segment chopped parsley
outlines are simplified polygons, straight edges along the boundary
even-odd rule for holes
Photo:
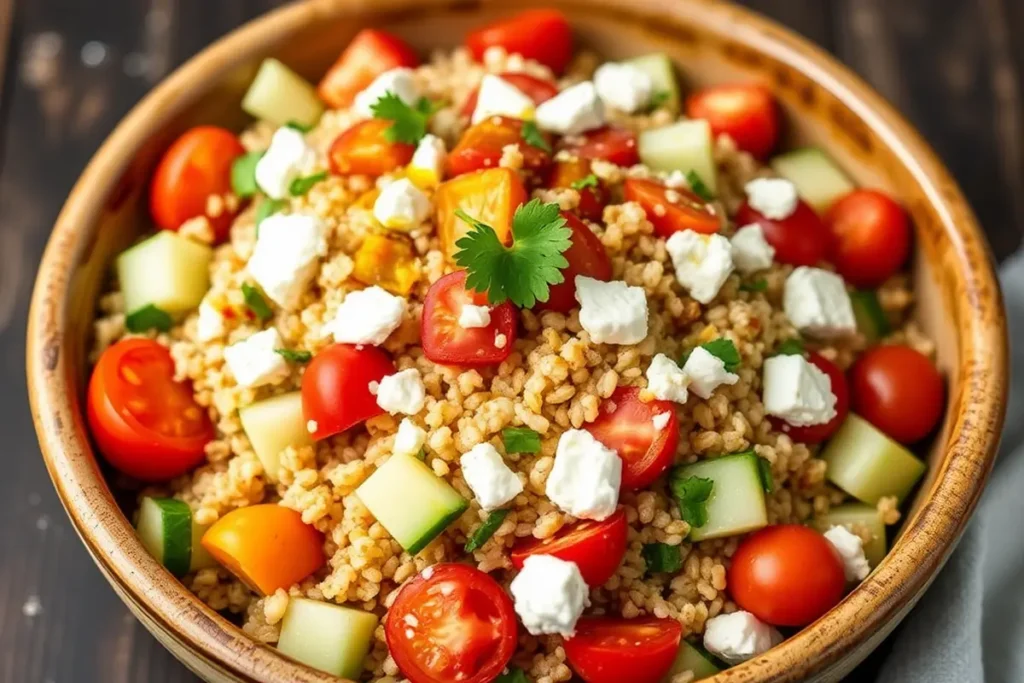
[[[804,344],[799,338],[792,338],[784,341],[777,347],[773,355],[803,355],[805,352]]]
[[[774,488],[774,481],[771,469],[771,463],[763,457],[757,456],[759,477],[763,488],[766,493],[771,493]],[[749,451],[750,453],[754,453],[754,451]]]
[[[524,142],[529,145],[548,153],[552,151],[551,145],[533,121],[524,121],[521,130],[521,136]]]
[[[427,124],[430,117],[436,110],[435,105],[429,99],[421,97],[414,106],[410,106],[393,92],[388,91],[371,106],[374,118],[390,120],[392,124],[384,133],[386,139],[390,142],[398,142],[408,144],[416,144],[427,134]]]
[[[263,322],[272,317],[272,310],[258,289],[247,283],[242,283],[241,288],[246,306],[254,313],[259,321]]]
[[[584,177],[574,181],[570,185],[571,188],[579,191],[591,186],[595,188],[599,187],[599,181],[596,175],[592,173]]]
[[[693,193],[706,202],[710,202],[714,201],[715,197],[713,193],[704,182],[698,173],[692,169],[686,172],[686,179]]]
[[[740,365],[741,357],[734,343],[730,340],[726,338],[719,338],[701,345],[707,352],[723,361],[727,372],[734,372],[736,368]]]
[[[126,328],[133,333],[140,333],[151,329],[155,329],[161,332],[165,332],[169,330],[173,323],[171,316],[165,311],[152,304],[149,304],[127,315],[125,319]]]
[[[698,528],[707,523],[707,502],[711,495],[715,482],[711,479],[694,476],[682,476],[683,469],[676,467],[670,474],[669,486],[672,494],[679,506],[682,518],[692,527]]]
[[[308,176],[296,178],[292,181],[289,187],[289,193],[296,197],[304,195],[315,185],[328,177],[327,171],[321,171],[321,172]]]
[[[280,349],[275,349],[275,352],[280,355],[286,360],[290,362],[304,364],[310,362],[313,356],[311,352],[303,350],[294,350],[282,348]]]
[[[671,97],[671,92],[667,90],[658,90],[651,94],[649,106],[651,110],[656,109],[665,104]]]
[[[510,667],[496,678],[495,678],[493,683],[531,683],[524,671],[516,667]]]
[[[230,179],[233,193],[240,198],[247,198],[256,194],[259,188],[256,182],[255,174],[256,166],[264,153],[260,151],[254,151],[239,156],[232,162]]]
[[[641,554],[645,562],[647,573],[677,573],[682,567],[682,555],[679,547],[657,542],[642,545]]]
[[[309,132],[315,126],[311,125],[306,125],[294,120],[286,122],[285,127],[293,129],[299,132],[304,134]]]
[[[766,280],[762,278],[749,282],[742,282],[739,287],[740,291],[755,292],[766,292],[768,284]]]
[[[510,427],[502,430],[502,439],[507,453],[522,453],[535,454],[540,451],[541,443],[540,434],[536,431],[532,429],[523,427]]]
[[[509,512],[506,508],[492,511],[482,525],[475,530],[470,536],[465,545],[465,552],[470,553],[475,551],[483,546],[494,534],[504,521]]]

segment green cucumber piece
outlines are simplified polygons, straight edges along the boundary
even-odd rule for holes
[[[864,503],[875,505],[883,496],[895,496],[900,503],[924,473],[926,465],[905,448],[891,439],[865,420],[851,413],[820,455],[827,463],[826,477],[837,486]]]
[[[719,663],[700,645],[684,639],[681,643],[677,656],[672,666],[666,675],[664,680],[669,681],[676,675],[689,671],[695,674],[693,680],[700,680],[715,675],[721,671]]]
[[[792,151],[778,156],[771,160],[770,165],[781,176],[789,180],[796,186],[799,195],[819,213],[825,212],[836,199],[851,192],[855,187],[852,181],[832,160],[827,154],[818,148],[809,147]]]
[[[257,456],[263,465],[266,478],[272,483],[277,483],[281,452],[290,446],[300,447],[314,444],[313,439],[307,428],[307,422],[303,415],[301,391],[278,395],[246,406],[239,410],[239,416],[244,430]]]
[[[674,66],[669,56],[663,53],[653,53],[630,59],[625,62],[642,70],[649,76],[653,84],[653,93],[665,93],[665,98],[660,105],[666,108],[674,114],[679,112],[680,106],[680,91]]]
[[[706,503],[707,520],[704,525],[691,529],[689,537],[693,542],[744,533],[764,527],[768,523],[764,492],[758,456],[751,451],[702,461],[681,467],[673,477],[687,478],[692,476],[713,480],[712,492]]]
[[[713,138],[709,122],[702,120],[689,120],[677,122],[668,126],[640,131],[638,139],[638,152],[642,162],[653,170],[667,172],[678,170],[684,173],[695,172],[712,192],[717,194],[717,171],[713,156]]]
[[[860,503],[847,503],[833,508],[824,516],[814,519],[813,526],[823,532],[835,526],[842,526],[851,531],[856,527],[866,527],[872,535],[872,540],[864,545],[865,555],[872,569],[879,564],[887,552],[886,528],[876,507]]]
[[[363,662],[369,650],[374,631],[378,623],[378,617],[373,614],[355,609],[304,598],[293,598],[289,600],[288,607],[283,618],[277,647],[279,651],[308,666],[345,679],[359,679],[363,672]]]
[[[118,256],[116,263],[117,273],[124,298],[126,311],[131,314],[150,305],[172,315],[196,308],[209,288],[209,266],[214,252],[210,247],[194,242],[171,231],[161,231],[155,235],[133,246]]]
[[[870,290],[859,290],[850,293],[850,298],[858,329],[864,336],[869,343],[875,343],[889,334],[891,330],[889,322],[880,304],[875,292]]]
[[[315,89],[311,84],[276,59],[268,58],[263,61],[242,102],[242,110],[256,118],[264,120],[280,126],[293,122],[306,126],[315,126],[323,112],[324,106],[317,96]]]
[[[142,543],[149,553],[175,576],[182,577],[190,571],[193,541],[192,514],[188,504],[178,499],[145,497],[141,501],[136,529]]]
[[[408,455],[393,455],[359,486],[355,493],[380,524],[411,554],[417,554],[465,511],[469,505],[448,483],[438,477],[423,461]]]

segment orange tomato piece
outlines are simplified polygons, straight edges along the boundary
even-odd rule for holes
[[[419,262],[415,255],[411,244],[406,240],[370,232],[366,237],[354,257],[353,278],[367,285],[376,285],[397,295],[405,296],[410,292],[420,275]]]
[[[591,161],[583,158],[574,158],[555,161],[548,183],[551,188],[572,188],[573,184],[586,178],[591,174]],[[609,200],[609,192],[599,180],[596,185],[591,185],[578,189],[580,200],[575,212],[582,218],[593,221],[600,221],[603,215],[603,211]]]
[[[447,255],[450,259],[458,249],[455,243],[469,232],[470,227],[454,213],[460,208],[468,215],[492,227],[499,239],[507,245],[511,242],[511,225],[514,212],[527,198],[526,191],[517,173],[511,169],[499,167],[465,174],[454,178],[442,184],[435,194],[436,222],[442,244]]]
[[[328,154],[331,170],[338,175],[346,175],[361,174],[373,176],[381,176],[409,163],[415,151],[415,145],[388,141],[384,132],[392,126],[393,121],[382,119],[370,119],[356,124],[339,135],[332,144]]]
[[[491,116],[466,130],[459,142],[447,158],[447,171],[449,176],[456,176],[478,170],[498,167],[506,146],[518,144],[519,150],[523,157],[523,169],[529,171],[542,171],[551,164],[551,153],[529,144],[522,137],[523,121],[509,117]],[[551,149],[551,136],[545,133],[539,133],[548,143],[548,148]]]

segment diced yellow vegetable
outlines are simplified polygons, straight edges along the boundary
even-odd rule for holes
[[[375,233],[369,233],[355,255],[353,277],[363,283],[369,285],[377,285],[394,294],[403,296],[408,294],[420,276],[420,265],[411,245],[407,240],[387,236]]]

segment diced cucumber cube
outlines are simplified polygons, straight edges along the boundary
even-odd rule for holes
[[[870,290],[861,290],[850,293],[850,298],[858,329],[869,343],[875,343],[889,334],[891,330],[889,322],[882,308],[875,292]]]
[[[638,152],[642,162],[653,170],[667,172],[678,170],[684,173],[691,171],[695,172],[712,192],[717,194],[717,171],[713,156],[713,138],[709,122],[702,120],[688,120],[677,122],[668,126],[641,131],[638,138]]]
[[[713,480],[712,493],[706,502],[707,521],[703,526],[691,528],[689,539],[699,541],[744,533],[764,527],[768,523],[764,491],[758,456],[750,452],[701,461],[681,467],[673,475],[673,479],[695,477]]]
[[[131,247],[117,257],[116,267],[125,302],[125,309],[129,314],[151,305],[171,314],[187,311],[197,307],[209,288],[209,266],[213,255],[212,248],[194,242],[171,231],[161,231],[155,235]]]
[[[670,58],[665,53],[654,53],[630,59],[626,62],[644,71],[650,78],[654,86],[653,91],[656,95],[663,93],[663,100],[659,106],[665,107],[674,114],[679,112],[680,106],[680,91],[673,64]]]
[[[242,110],[256,118],[265,120],[279,126],[292,122],[305,126],[312,126],[317,123],[324,109],[312,85],[276,59],[269,58],[264,60],[242,101]]]
[[[303,414],[301,392],[297,391],[272,397],[244,407],[239,410],[239,415],[243,428],[264,468],[265,475],[270,482],[277,483],[281,452],[290,446],[300,447],[314,443]]]
[[[356,494],[381,525],[411,554],[418,553],[465,511],[469,504],[446,482],[440,478],[422,461],[410,455],[393,455],[359,486]]]
[[[835,526],[842,526],[855,533],[863,526],[871,533],[872,539],[864,545],[865,555],[872,569],[876,567],[884,557],[887,551],[886,528],[876,507],[860,503],[847,503],[833,508],[825,515],[814,520],[812,525],[824,532]]]
[[[190,571],[193,539],[192,513],[187,503],[177,499],[145,497],[141,502],[136,529],[141,542],[150,554],[173,574],[180,578]]]
[[[926,466],[905,448],[891,439],[865,420],[851,413],[820,455],[827,463],[827,478],[837,486],[864,503],[875,505],[883,496],[895,496],[900,503],[924,473]]]
[[[674,676],[688,671],[693,673],[693,681],[700,680],[715,675],[721,671],[719,665],[710,654],[699,645],[688,641],[684,639],[681,643],[677,656],[665,679],[666,681],[671,680]]]
[[[789,180],[796,186],[799,195],[819,213],[825,212],[835,200],[855,189],[853,182],[831,159],[827,154],[818,148],[809,147],[792,151],[776,157],[769,163],[779,175]]]
[[[283,618],[278,645],[279,651],[306,665],[341,678],[358,680],[363,672],[363,662],[369,650],[374,631],[378,623],[378,616],[359,610],[309,599],[292,597],[289,601],[288,607]]]

